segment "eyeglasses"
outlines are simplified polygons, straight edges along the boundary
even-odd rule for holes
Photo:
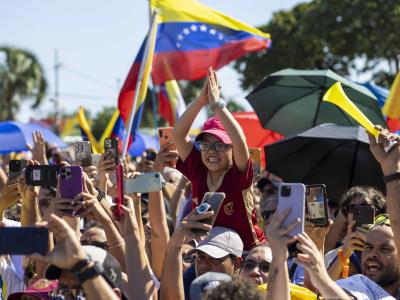
[[[231,146],[231,145],[223,143],[224,142],[216,142],[212,143],[205,141],[200,141],[195,143],[195,145],[202,151],[208,151],[212,149],[218,152],[224,152],[228,150]]]
[[[194,261],[194,255],[184,255],[186,254],[182,255],[182,259],[184,263],[192,264]]]
[[[266,221],[270,219],[270,217],[277,211],[275,210],[269,210],[271,211],[266,210],[264,211],[262,211],[261,214],[262,218]]]
[[[258,267],[260,271],[264,273],[268,273],[270,268],[270,262],[265,261],[257,262],[253,260],[249,259],[243,262],[242,269],[246,271],[251,271]]]

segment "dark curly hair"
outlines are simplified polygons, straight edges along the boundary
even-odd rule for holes
[[[343,195],[339,204],[339,209],[345,214],[346,209],[354,199],[361,198],[372,206],[375,210],[375,215],[378,215],[386,213],[386,203],[385,196],[379,191],[371,187],[367,186],[356,186],[351,188]]]
[[[252,282],[247,279],[240,278],[236,278],[231,281],[222,283],[215,288],[207,292],[202,299],[205,300],[229,300],[233,299],[238,300],[261,300],[265,298],[265,295],[258,290],[256,285]]]

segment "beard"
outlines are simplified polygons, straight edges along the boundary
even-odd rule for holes
[[[398,282],[400,281],[400,273],[399,269],[396,264],[389,266],[385,266],[384,269],[381,274],[376,280],[375,282],[382,287],[388,286]]]

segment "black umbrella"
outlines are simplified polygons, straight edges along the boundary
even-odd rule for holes
[[[383,192],[385,191],[385,186],[383,180],[383,175],[379,165],[372,155],[369,149],[369,141],[367,135],[362,127],[348,127],[331,124],[322,124],[293,137],[289,137],[265,147],[266,159],[266,169],[282,178],[285,182],[301,182],[305,184],[320,184],[322,183],[326,185],[329,198],[336,202],[340,199],[341,195],[350,187],[358,185],[366,185],[374,187]]]
[[[271,74],[267,77],[246,97],[249,102],[258,116],[260,121],[264,127],[280,134],[287,136],[305,131],[323,123],[334,123],[343,126],[358,126],[357,122],[338,107],[330,103],[321,100],[326,91],[336,82],[341,82],[344,92],[353,102],[367,117],[374,124],[379,124],[386,128],[386,123],[384,119],[375,96],[367,89],[344,78],[329,70],[305,70],[285,69],[278,72]]]

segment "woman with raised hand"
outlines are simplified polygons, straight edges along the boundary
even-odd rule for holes
[[[200,204],[205,192],[224,192],[226,197],[218,214],[214,225],[228,227],[238,232],[244,243],[245,249],[249,250],[253,247],[265,241],[263,233],[257,224],[257,219],[253,201],[254,196],[252,187],[253,171],[245,136],[240,126],[226,107],[226,103],[221,98],[216,73],[211,67],[199,98],[191,104],[177,122],[174,129],[174,138],[180,158],[177,164],[177,169],[183,173],[192,183],[193,195],[193,208]],[[203,130],[196,138],[193,144],[188,136],[191,126],[202,108],[206,103],[215,116],[205,122]]]

